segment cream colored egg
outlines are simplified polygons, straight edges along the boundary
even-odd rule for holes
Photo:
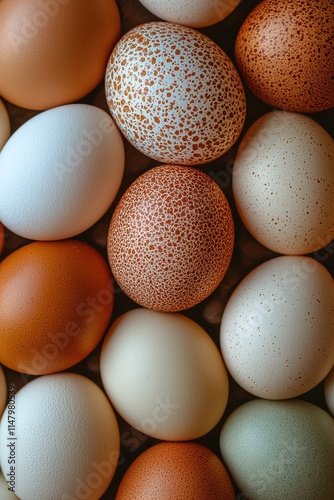
[[[10,122],[7,110],[2,100],[0,98],[0,151],[10,136]]]
[[[241,281],[232,294],[224,310],[221,322],[220,338],[221,348],[228,371],[240,386],[249,392],[259,397],[271,399],[284,399],[298,396],[312,389],[324,379],[333,366],[334,352],[334,285],[333,278],[325,267],[314,259],[303,256],[282,256],[266,261],[253,270]]]
[[[113,202],[121,183],[124,169],[124,148],[121,135],[109,114],[97,107],[84,104],[70,104],[50,109],[35,116],[22,125],[10,138],[1,152],[0,161],[0,219],[7,228],[18,235],[26,238],[40,240],[55,240],[68,238],[83,232],[97,222],[105,213]]]
[[[120,438],[116,416],[105,394],[95,383],[81,375],[69,373],[60,373],[39,377],[29,382],[18,391],[15,397],[15,423],[8,429],[9,412],[5,411],[2,418],[0,432],[0,452],[1,468],[5,477],[19,498],[26,500],[53,500],[79,498],[90,500],[99,500],[109,485],[113,477],[119,456]]]
[[[276,252],[284,254],[307,254],[318,250],[328,244],[334,237],[334,139],[314,120],[301,114],[283,111],[273,111],[262,116],[250,127],[241,142],[235,159],[232,182],[234,198],[239,215],[249,232],[263,245]]]
[[[13,491],[9,489],[10,487],[6,481],[1,471],[0,473],[0,496],[1,500],[18,500],[18,498]]]
[[[114,407],[131,426],[147,435],[163,440],[176,441],[195,439],[209,432],[219,421],[225,410],[228,397],[228,376],[220,352],[209,335],[191,319],[178,313],[164,313],[141,308],[126,312],[115,321],[107,333],[101,350],[100,369],[103,385]]]
[[[145,0],[139,0],[153,14],[166,21],[177,23],[195,28],[210,26],[219,22],[228,16],[239,4],[240,0],[208,0],[204,2],[201,0]]]
[[[238,407],[228,418],[222,428],[220,439],[220,448],[224,462],[237,485],[247,498],[254,500],[313,500],[317,498],[329,500],[333,498],[334,442],[334,420],[328,413],[319,407],[302,400],[274,401],[256,399]]]
[[[332,415],[334,416],[334,365],[332,369],[330,372],[327,376],[324,381],[324,395],[327,406]]]
[[[1,365],[0,366],[0,416],[1,416],[6,405],[7,401],[7,387],[5,375],[3,369]]]

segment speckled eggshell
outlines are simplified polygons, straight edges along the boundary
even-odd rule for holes
[[[324,381],[324,395],[327,406],[332,415],[334,416],[334,365],[332,369],[330,372],[327,376]]]
[[[234,162],[232,182],[234,200],[241,219],[248,230],[261,244],[278,253],[299,255],[314,252],[330,243],[334,236],[334,140],[315,120],[301,114],[283,111],[272,111],[260,117],[248,130],[242,139]]]
[[[172,312],[184,310],[193,306],[205,299],[217,288],[227,271],[232,256],[234,240],[234,223],[228,202],[222,190],[210,176],[192,167],[169,165],[163,165],[151,169],[136,179],[130,186],[118,203],[112,217],[108,234],[108,257],[112,272],[118,284],[126,294],[141,306],[156,310]]]
[[[137,26],[124,35],[113,50],[107,66],[105,84],[107,101],[111,113],[120,129],[128,140],[144,154],[161,162],[192,165],[204,164],[218,158],[232,146],[240,135],[245,118],[246,111],[244,90],[239,76],[232,62],[219,46],[203,34],[193,29],[176,24],[164,22],[152,22]]]
[[[5,106],[2,100],[0,98],[0,151],[10,136],[11,129],[10,124],[9,116]]]
[[[222,316],[220,331],[220,342],[223,355],[228,371],[240,386],[255,396],[271,399],[284,399],[298,396],[312,389],[324,379],[333,366],[334,352],[334,285],[332,277],[325,267],[313,258],[301,256],[280,256],[264,262],[249,273],[238,285],[229,299]]]
[[[130,466],[123,477],[116,495],[116,500],[206,500],[235,500],[235,495],[233,486],[225,467],[217,455],[203,445],[194,442],[184,443],[168,443],[156,444],[143,452]]]
[[[334,420],[328,413],[319,407],[302,400],[272,401],[257,399],[241,405],[231,414],[223,425],[220,437],[220,447],[224,463],[238,487],[246,497],[255,500],[312,500],[316,498],[329,499],[333,498],[334,442]]]
[[[332,0],[266,0],[258,4],[242,24],[237,37],[235,47],[236,64],[247,86],[259,99],[272,106],[292,111],[307,112],[316,112],[334,107],[334,60],[333,56],[334,48],[334,4]]]
[[[166,21],[177,23],[195,28],[207,27],[219,22],[228,16],[239,4],[240,0],[208,0],[204,2],[201,0],[170,0],[167,2],[163,0],[140,0],[141,3],[151,12],[158,17]]]
[[[208,433],[219,421],[225,410],[228,398],[228,375],[219,350],[210,336],[195,322],[182,314],[157,312],[143,308],[128,311],[116,319],[109,329],[102,344],[100,362],[100,373],[104,388],[117,412],[133,427],[143,433],[158,439],[172,441],[182,441],[195,439]]]

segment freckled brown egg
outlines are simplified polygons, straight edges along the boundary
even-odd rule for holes
[[[41,110],[72,102],[82,98],[96,87],[103,78],[109,55],[120,35],[120,16],[115,0],[0,0],[0,96],[22,108]]]
[[[169,312],[179,311],[192,307],[206,298],[216,289],[227,271],[232,255],[234,240],[234,224],[228,201],[220,188],[210,176],[192,167],[169,165],[163,165],[151,169],[136,179],[121,198],[112,216],[108,234],[108,255],[111,269],[118,284],[128,296],[140,305],[151,309]]]
[[[217,455],[203,445],[193,442],[165,442],[156,444],[143,452],[130,466],[123,477],[116,495],[116,500],[229,500],[236,499],[232,483],[224,465]]]
[[[227,151],[235,142],[240,134],[244,122],[246,110],[244,91],[240,78],[232,62],[225,53],[216,43],[196,30],[176,24],[163,22],[153,22],[140,25],[125,34],[116,46],[110,57],[106,72],[106,97],[111,114],[126,138],[139,150],[146,155],[164,163],[191,165],[204,164],[217,158]]]
[[[292,111],[307,112],[316,112],[331,108],[334,104],[334,0],[264,0],[249,15],[239,30],[235,47],[235,53],[237,66],[247,86],[259,99],[272,106]]]

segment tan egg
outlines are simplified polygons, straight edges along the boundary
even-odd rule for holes
[[[191,165],[204,164],[217,158],[230,149],[239,136],[243,126],[246,111],[244,90],[239,76],[233,64],[226,54],[215,42],[196,30],[176,24],[163,22],[152,22],[137,26],[123,36],[111,54],[107,68],[105,85],[108,105],[111,113],[117,124],[129,142],[145,155],[164,163]]]
[[[116,495],[116,500],[165,500],[232,500],[236,498],[231,480],[221,460],[210,450],[204,446],[194,442],[182,443],[178,442],[174,443],[166,442],[157,444],[146,450],[138,457],[128,469],[123,477]]]
[[[235,47],[236,63],[247,86],[257,97],[269,105],[293,111],[306,112],[316,112],[334,107],[334,36],[334,4],[332,0],[315,1],[311,0],[264,0],[249,15],[239,30]]]
[[[86,95],[98,85],[103,78],[109,55],[120,35],[120,19],[117,3],[113,0],[81,0],[80,2],[67,0],[2,0],[0,4],[0,94],[9,101],[24,108],[40,110],[76,101]]]
[[[233,250],[234,240],[234,223],[228,202],[222,190],[210,176],[192,167],[169,165],[163,165],[151,169],[136,179],[121,198],[113,214],[109,229],[108,240],[108,254],[110,266],[116,280],[125,293],[137,303],[151,309],[168,312],[184,310],[197,304],[209,296],[221,282],[229,266]]]

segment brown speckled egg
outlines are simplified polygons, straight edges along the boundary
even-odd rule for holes
[[[331,108],[334,104],[334,0],[264,0],[249,15],[239,30],[235,47],[235,53],[237,66],[247,86],[259,99],[272,106],[292,111],[307,112],[316,112]]]
[[[214,452],[202,445],[194,442],[164,442],[155,445],[142,452],[127,470],[123,477],[116,495],[116,500],[231,500],[236,499],[232,483],[224,465]]]
[[[241,132],[246,112],[244,90],[239,76],[232,62],[219,46],[203,34],[193,29],[172,23],[160,22],[150,22],[136,27],[124,35],[113,50],[107,67],[105,84],[107,101],[111,114],[128,141],[144,154],[161,162],[188,165],[204,164],[218,158],[234,144]]]
[[[112,313],[114,296],[110,270],[108,264],[101,254],[88,244],[73,240],[66,240],[55,242],[36,242],[30,243],[14,251],[0,263],[0,363],[18,372],[39,375],[61,371],[74,365],[86,357],[95,348],[105,332]]]
[[[211,177],[193,167],[169,165],[162,165],[151,169],[139,177],[132,183],[119,202],[112,216],[108,236],[108,255],[111,269],[118,284],[127,295],[141,306],[160,311],[173,312],[184,310],[193,306],[205,299],[216,289],[227,271],[232,255],[234,240],[234,223],[228,202],[223,192]]]

